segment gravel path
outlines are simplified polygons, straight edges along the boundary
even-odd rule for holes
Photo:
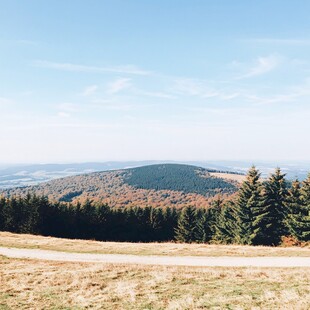
[[[2,255],[13,258],[22,258],[46,260],[56,261],[79,262],[107,263],[126,264],[157,265],[186,266],[193,266],[210,267],[214,266],[221,267],[294,267],[310,267],[310,257],[202,257],[180,256],[145,256],[116,254],[98,254],[76,253],[72,253],[34,249],[25,249],[0,247],[0,255]]]

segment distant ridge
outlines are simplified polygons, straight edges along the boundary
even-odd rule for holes
[[[218,194],[227,195],[234,193],[237,189],[239,183],[229,180],[213,176],[209,173],[215,171],[212,169],[207,169],[191,165],[164,163],[166,164],[157,164],[134,168],[84,174],[62,178],[37,185],[20,188],[7,189],[2,193],[7,196],[18,195],[24,195],[28,192],[33,192],[39,195],[45,195],[54,200],[69,202],[82,202],[88,199],[108,204],[113,207],[138,206],[151,206],[155,207],[164,206],[171,206],[182,207],[188,205],[199,207],[209,205],[210,198]]]

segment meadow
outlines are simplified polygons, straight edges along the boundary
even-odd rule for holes
[[[103,242],[91,240],[80,240],[40,236],[28,234],[18,234],[7,232],[0,232],[0,247],[9,247],[60,251],[65,252],[87,253],[110,254],[152,255],[183,256],[232,256],[255,257],[273,256],[280,257],[310,257],[310,246],[300,247],[295,246],[285,247],[252,246],[230,245],[202,244],[195,243],[191,244],[169,242],[161,243],[142,243],[120,242]]]
[[[297,268],[212,268],[123,265],[55,262],[19,259],[10,259],[0,256],[0,309],[183,309],[293,309],[304,310],[309,309],[310,301],[310,270]]]

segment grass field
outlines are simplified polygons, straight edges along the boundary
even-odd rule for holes
[[[0,256],[0,309],[183,309],[310,309],[310,268],[248,268],[154,266],[123,264],[57,262],[39,260],[13,259]],[[214,256],[310,256],[310,248],[293,248],[249,247],[167,243],[157,244],[142,244],[74,240],[0,232],[0,246],[23,248],[31,248],[83,253],[135,254],[139,255]]]
[[[298,247],[266,247],[260,246],[256,247],[248,246],[235,246],[195,244],[159,243],[129,243],[107,242],[103,242],[83,240],[76,240],[21,234],[14,234],[6,232],[0,232],[0,246],[9,247],[39,249],[62,251],[66,252],[89,253],[114,254],[152,255],[200,256],[242,256],[251,257],[274,256],[293,256],[310,257],[310,247],[306,247],[302,248]]]
[[[55,262],[11,259],[0,257],[0,309],[183,309],[296,309],[301,310],[310,308],[310,269],[303,270],[298,268],[283,269],[279,268],[213,268],[146,266]]]
[[[246,176],[244,175],[235,174],[231,173],[225,173],[215,172],[211,172],[210,175],[216,177],[222,178],[223,179],[232,181],[236,181],[240,183],[242,183],[246,178]]]

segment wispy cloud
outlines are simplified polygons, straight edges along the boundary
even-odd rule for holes
[[[141,69],[133,65],[117,66],[110,67],[92,66],[76,64],[68,63],[62,63],[38,60],[33,62],[33,65],[37,67],[52,69],[56,70],[76,72],[95,73],[111,73],[139,75],[150,75],[152,72]]]
[[[310,45],[310,39],[301,39],[283,38],[255,38],[253,39],[243,40],[252,43],[273,44],[290,45]]]
[[[186,78],[187,79],[176,79],[174,82],[174,91],[180,94],[185,95],[194,96],[198,96],[206,98],[213,97],[218,95],[218,92],[212,89],[208,86],[208,82],[206,81],[199,80]]]
[[[302,98],[304,98],[308,99],[310,95],[310,80],[306,80],[303,84],[297,86],[291,87],[284,93],[266,97],[255,95],[247,95],[246,98],[257,105],[275,104],[280,103],[293,102]]]
[[[120,78],[108,84],[107,89],[107,93],[114,94],[118,93],[123,90],[130,87],[131,85],[130,80],[131,82],[131,79],[125,78]]]
[[[6,40],[0,39],[0,43],[2,43],[12,45],[20,45],[27,46],[25,45],[32,46],[39,45],[39,42],[37,41],[26,39],[16,39]]]
[[[98,88],[98,86],[96,85],[91,85],[87,87],[83,90],[82,95],[83,96],[89,96],[95,93]]]
[[[282,58],[280,56],[274,55],[269,55],[269,56],[257,58],[254,65],[248,70],[248,72],[236,78],[237,79],[242,79],[249,78],[262,75],[272,71],[273,70],[282,62]]]
[[[222,100],[231,100],[239,96],[239,92],[235,91],[232,92],[215,88],[208,85],[211,84],[207,81],[194,79],[176,79],[174,82],[174,86],[173,88],[175,92],[182,95],[195,96],[199,97],[204,99],[215,98]]]

